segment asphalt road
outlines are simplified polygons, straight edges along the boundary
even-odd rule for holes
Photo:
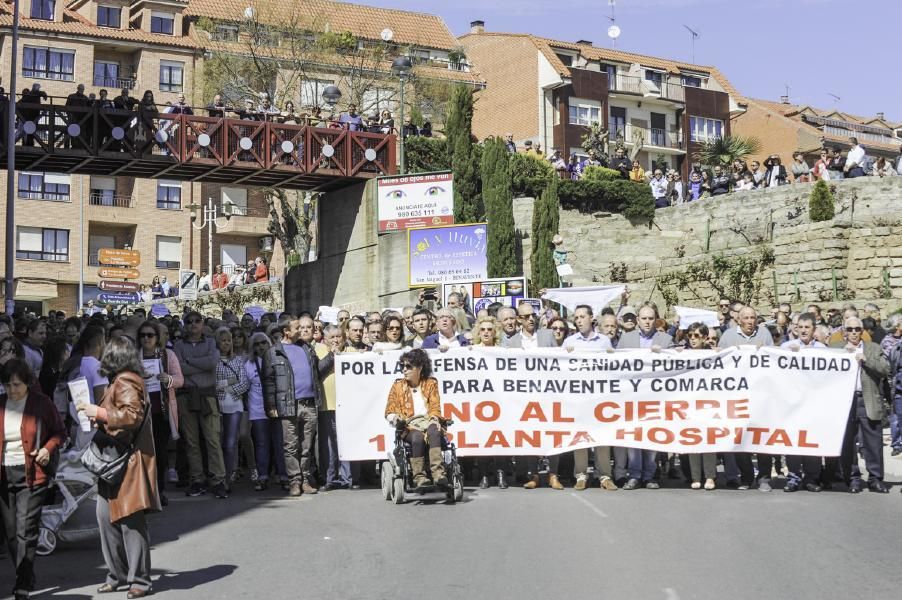
[[[525,598],[574,597],[614,599],[847,598],[852,595],[873,599],[897,598],[902,581],[897,555],[902,531],[902,478],[894,475],[887,480],[896,484],[890,494],[826,492],[820,494],[721,490],[709,492],[679,488],[608,492],[596,488],[583,491],[468,489],[465,501],[454,506],[431,500],[398,506],[382,500],[379,490],[335,491],[291,500],[275,490],[258,495],[241,483],[229,500],[175,496],[167,511],[152,517],[154,588],[157,596],[169,598],[374,599],[421,596],[428,589],[432,598]],[[79,600],[91,597],[105,575],[98,541],[62,545],[54,555],[38,560],[39,598]],[[0,590],[7,591],[13,574],[7,558],[0,565]]]

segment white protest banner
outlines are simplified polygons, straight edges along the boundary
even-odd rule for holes
[[[603,286],[556,288],[547,289],[540,298],[558,303],[572,311],[579,305],[587,305],[592,307],[594,314],[599,315],[602,309],[621,296],[625,290],[625,285],[609,285]]]
[[[324,305],[319,307],[318,316],[319,320],[325,323],[338,324],[338,314],[342,309],[336,307],[326,306]]]
[[[429,353],[441,392],[443,416],[455,420],[448,432],[462,456],[521,455],[550,455],[593,446],[628,446],[668,452],[750,452],[820,456],[839,455],[856,380],[857,362],[842,350],[812,349],[799,352],[745,346],[718,351],[628,350],[606,353],[544,349],[523,351],[491,348],[463,348]],[[337,427],[341,460],[383,459],[393,443],[393,431],[383,419],[389,388],[401,374],[397,363],[402,351],[382,353],[352,353],[336,355]]]
[[[713,311],[709,310],[677,306],[672,307],[679,318],[679,329],[684,330],[694,323],[699,322],[709,327],[720,327],[720,322],[717,313]]]

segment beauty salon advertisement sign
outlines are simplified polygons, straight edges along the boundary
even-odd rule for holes
[[[717,351],[664,351],[636,350],[599,353],[558,349],[520,350],[465,348],[430,352],[441,393],[443,416],[455,420],[448,432],[462,456],[523,455],[551,455],[594,446],[624,446],[683,453],[714,452],[756,452],[819,456],[839,456],[859,365],[851,355],[841,350],[817,349],[799,351],[745,346]],[[402,376],[397,363],[402,351],[382,353],[349,353],[336,356],[337,424],[341,460],[383,459],[393,443],[394,433],[383,417],[392,381]]]
[[[472,280],[487,278],[487,257],[486,253],[487,227],[483,222],[479,224],[456,225],[408,230],[408,270],[410,287],[429,287],[445,282],[468,282]]]
[[[382,177],[377,180],[378,233],[390,232],[422,227],[454,224],[453,210],[454,206],[453,185],[453,176],[451,172],[438,172],[402,176]]]

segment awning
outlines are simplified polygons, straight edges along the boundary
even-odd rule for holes
[[[17,280],[14,298],[18,300],[47,300],[57,298],[58,294],[57,284],[52,282],[32,281]]]

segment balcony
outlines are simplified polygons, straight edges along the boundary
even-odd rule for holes
[[[861,143],[868,144],[866,143],[878,144],[891,147],[895,147],[902,142],[902,139],[892,136],[890,130],[886,130],[887,134],[883,135],[866,131],[856,130],[852,129],[853,124],[848,123],[841,127],[830,125],[823,126],[822,130],[825,135],[844,138],[856,137]]]
[[[91,190],[89,201],[90,205],[123,208],[132,208],[134,200],[133,196],[121,195],[114,194],[109,190]]]
[[[138,80],[134,77],[110,77],[95,75],[93,78],[93,84],[95,87],[108,88],[114,90],[128,89],[131,90],[135,89]]]
[[[620,93],[640,95],[646,97],[652,96],[683,103],[685,102],[685,93],[684,86],[679,83],[663,80],[660,84],[637,76],[631,76],[618,73],[614,78],[609,78],[609,90],[616,93]],[[656,92],[652,91],[655,87],[659,90]]]
[[[626,124],[624,128],[612,131],[611,134],[612,139],[616,139],[617,135],[622,135],[626,144],[632,145],[635,136],[641,134],[644,147],[664,148],[682,151],[684,150],[681,134],[674,132],[669,132],[663,129],[639,127],[631,124]]]

